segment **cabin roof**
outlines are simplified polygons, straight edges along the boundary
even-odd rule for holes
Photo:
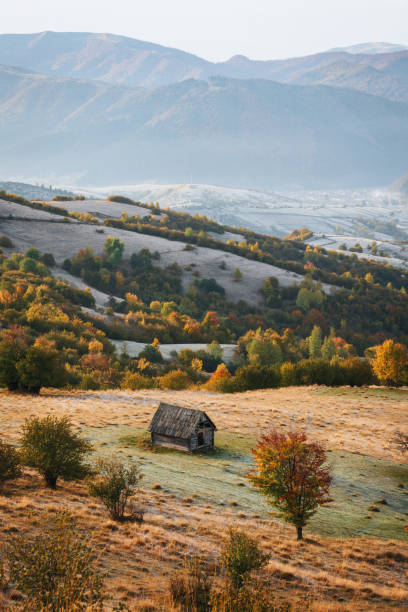
[[[203,417],[208,420],[212,427],[216,429],[215,425],[204,411],[181,407],[161,402],[153,417],[148,429],[150,432],[180,438],[188,438],[194,432],[197,425]]]

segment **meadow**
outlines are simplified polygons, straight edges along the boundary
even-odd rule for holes
[[[138,461],[144,475],[140,497],[147,511],[143,525],[112,523],[101,505],[87,496],[85,483],[62,483],[56,492],[48,491],[34,472],[26,471],[24,477],[6,487],[4,497],[0,498],[1,539],[16,531],[24,532],[33,529],[39,513],[54,513],[63,507],[69,509],[82,527],[93,530],[95,537],[106,549],[102,562],[108,574],[106,585],[113,598],[112,606],[121,604],[130,610],[172,610],[168,592],[169,575],[182,566],[184,555],[198,553],[209,559],[218,560],[222,536],[229,525],[233,524],[258,537],[272,557],[264,573],[276,593],[277,602],[290,600],[296,610],[408,610],[408,537],[404,527],[408,522],[408,466],[392,441],[394,430],[408,427],[408,392],[403,390],[307,387],[249,392],[229,395],[190,391],[183,392],[151,390],[137,392],[117,391],[92,392],[44,390],[38,397],[0,393],[0,417],[3,440],[15,443],[25,418],[32,414],[67,414],[86,437],[93,442],[96,456],[114,456]],[[251,450],[260,434],[273,427],[286,431],[293,428],[305,429],[310,438],[325,443],[334,474],[331,504],[319,511],[305,531],[304,543],[296,543],[294,529],[278,520],[273,511],[251,487],[245,476],[251,465]],[[164,449],[151,449],[146,429],[160,400],[205,410],[217,425],[215,451],[192,455]]]

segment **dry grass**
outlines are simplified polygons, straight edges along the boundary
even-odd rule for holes
[[[158,488],[150,488],[143,494],[146,507],[145,523],[112,523],[101,505],[88,497],[85,484],[63,483],[56,492],[45,489],[40,478],[30,471],[14,484],[8,484],[0,501],[0,539],[2,543],[10,533],[31,531],[38,511],[53,513],[62,508],[68,508],[82,527],[93,531],[96,539],[106,550],[103,563],[109,576],[106,584],[116,606],[121,603],[131,610],[145,611],[172,610],[168,595],[168,580],[172,572],[181,568],[184,554],[198,553],[212,560],[218,560],[221,545],[220,536],[232,523],[259,538],[265,550],[271,553],[271,560],[262,576],[278,596],[297,602],[295,609],[306,610],[305,597],[310,600],[310,609],[320,612],[329,611],[408,610],[408,542],[367,538],[341,539],[313,536],[300,543],[295,541],[293,528],[244,512],[239,513],[229,504],[221,511],[192,497],[183,500]],[[3,438],[15,441],[24,418],[34,413],[44,415],[49,412],[69,414],[78,426],[129,425],[133,427],[146,427],[159,399],[205,409],[215,420],[219,429],[254,435],[270,427],[306,426],[311,436],[325,441],[329,447],[362,452],[378,457],[402,460],[396,449],[388,449],[388,441],[393,430],[408,425],[408,407],[397,398],[371,397],[369,392],[350,393],[344,389],[344,395],[330,395],[314,388],[255,392],[229,396],[192,392],[118,392],[60,393],[49,391],[38,397],[0,393],[0,414]]]
[[[320,387],[303,387],[256,391],[230,395],[193,391],[171,391],[149,390],[136,392],[126,391],[88,392],[77,391],[68,393],[49,390],[37,397],[0,393],[0,417],[3,424],[3,436],[14,441],[26,417],[32,414],[44,415],[50,412],[69,415],[79,427],[84,426],[103,427],[107,425],[128,425],[134,427],[146,428],[159,402],[163,400],[181,405],[205,410],[215,421],[219,430],[258,437],[260,433],[274,427],[287,429],[293,427],[306,429],[311,438],[322,441],[332,450],[339,449],[366,454],[375,457],[402,461],[402,455],[396,447],[390,446],[390,441],[396,429],[408,430],[408,392],[390,393],[385,389],[377,393],[367,390],[336,389],[335,393],[328,393]]]
[[[114,523],[107,516],[105,510],[86,495],[85,484],[65,483],[55,492],[46,490],[38,476],[33,473],[27,474],[15,484],[8,487],[0,505],[0,540],[4,541],[10,533],[31,531],[39,511],[52,514],[63,507],[68,508],[82,527],[92,531],[97,542],[106,549],[103,562],[108,575],[107,588],[115,603],[123,603],[131,610],[170,610],[168,599],[168,581],[171,573],[182,566],[183,555],[196,553],[216,561],[220,551],[220,536],[231,523],[258,537],[266,551],[271,552],[272,558],[263,575],[277,595],[295,601],[308,595],[315,600],[311,609],[322,610],[369,610],[408,609],[408,543],[362,539],[347,540],[316,537],[308,538],[302,543],[295,542],[293,530],[284,525],[271,524],[266,520],[238,517],[227,509],[223,514],[199,504],[187,507],[176,498],[157,491],[144,493],[147,508],[146,521],[140,526],[133,523]]]

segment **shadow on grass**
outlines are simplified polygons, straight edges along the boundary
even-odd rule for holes
[[[238,461],[246,463],[252,461],[251,449],[255,446],[255,441],[251,438],[247,437],[237,438],[236,434],[222,433],[217,433],[215,437],[215,444],[213,448],[199,449],[192,452],[188,452],[162,446],[156,446],[152,444],[151,438],[148,432],[142,431],[140,434],[124,436],[119,439],[119,443],[129,446],[134,446],[142,450],[161,455],[171,455],[187,457],[202,457],[218,460]]]

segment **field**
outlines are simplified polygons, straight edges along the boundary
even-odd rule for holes
[[[408,539],[404,527],[408,522],[408,464],[391,442],[394,430],[408,428],[408,392],[400,390],[309,387],[249,392],[230,396],[193,391],[174,392],[152,391],[60,392],[48,390],[38,397],[0,393],[0,411],[3,439],[16,443],[23,420],[31,414],[68,414],[86,437],[92,440],[96,455],[111,455],[138,460],[144,473],[142,497],[147,508],[144,525],[112,523],[98,503],[87,497],[84,484],[63,483],[56,493],[45,490],[37,475],[29,472],[17,484],[8,486],[0,505],[1,532],[3,537],[12,530],[30,530],[30,512],[53,512],[62,507],[68,507],[81,524],[94,530],[95,538],[107,547],[104,563],[109,575],[107,586],[117,603],[122,602],[131,610],[172,610],[167,591],[169,573],[181,567],[183,555],[197,552],[211,559],[218,559],[223,531],[232,523],[258,536],[272,557],[265,572],[278,597],[286,597],[297,604],[296,610],[408,610]],[[275,426],[284,431],[292,427],[305,428],[311,438],[325,443],[334,473],[333,503],[315,516],[306,532],[306,540],[300,544],[295,541],[294,529],[280,522],[245,479],[245,474],[251,467],[251,449],[261,433]],[[217,425],[216,450],[204,454],[190,455],[163,449],[153,451],[148,445],[146,429],[158,402],[163,400],[205,410]]]

